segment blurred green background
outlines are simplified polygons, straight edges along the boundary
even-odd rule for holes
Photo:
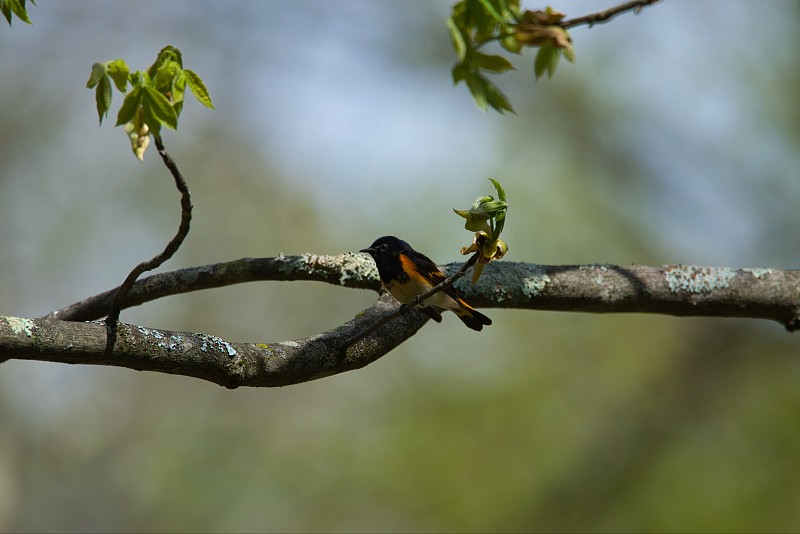
[[[165,270],[251,256],[355,251],[384,234],[396,234],[442,263],[453,261],[470,237],[450,208],[469,206],[474,197],[492,191],[486,175],[501,180],[512,203],[503,238],[510,244],[509,260],[556,264],[587,262],[799,267],[800,256],[800,3],[672,0],[603,25],[573,29],[577,64],[562,63],[554,79],[533,84],[533,53],[514,59],[519,71],[496,78],[516,107],[517,115],[481,114],[463,86],[452,87],[449,70],[455,60],[445,25],[450,1],[124,2],[74,0],[30,6],[33,25],[0,26],[0,315],[37,316],[117,285],[137,262],[159,251],[177,228],[179,202],[170,177],[153,151],[139,164],[112,117],[99,129],[92,94],[84,88],[92,63],[123,57],[135,70],[148,67],[164,44],[176,45],[210,88],[217,112],[188,102],[177,133],[167,132],[164,141],[190,182],[195,207],[192,233]],[[495,325],[477,335],[449,315],[364,370],[288,388],[227,390],[193,379],[118,369],[13,361],[0,365],[0,531],[797,531],[800,527],[800,366],[797,338],[763,321],[489,310]],[[174,297],[123,312],[123,321],[167,329],[201,331],[240,341],[273,341],[306,336],[337,326],[374,301],[374,294],[310,283],[258,283]],[[589,0],[553,3],[573,17],[616,4]]]

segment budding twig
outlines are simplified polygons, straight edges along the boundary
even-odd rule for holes
[[[154,135],[157,149],[165,165],[172,174],[177,188],[181,194],[181,221],[177,233],[161,253],[146,261],[139,263],[128,275],[124,281],[115,292],[110,304],[106,322],[107,337],[106,348],[106,353],[110,354],[113,350],[116,340],[117,322],[126,297],[139,276],[143,273],[157,268],[172,257],[181,245],[188,233],[190,228],[192,206],[189,188],[172,157],[167,153],[159,135]]]
[[[605,22],[617,15],[627,11],[632,11],[637,15],[644,7],[653,5],[661,0],[634,0],[602,11],[580,17],[575,18],[560,22],[559,25],[565,29],[584,24],[588,24],[590,28],[597,23]]]

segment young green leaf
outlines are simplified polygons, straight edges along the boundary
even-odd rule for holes
[[[467,51],[467,47],[464,34],[462,30],[451,15],[447,20],[447,24],[453,44],[455,50],[459,61],[461,62],[465,59]]]
[[[484,76],[473,71],[470,71],[465,74],[464,78],[470,90],[477,105],[484,111],[490,106],[498,112],[509,111],[513,113],[514,111],[505,95],[490,81]]]
[[[510,70],[514,70],[514,66],[504,57],[497,55],[488,55],[476,51],[472,54],[470,54],[470,57],[472,64],[480,68],[491,72],[500,73]]]
[[[117,120],[115,126],[123,125],[132,122],[141,105],[142,99],[142,86],[140,85],[133,88],[131,92],[127,94],[118,113]]]
[[[166,96],[171,90],[175,78],[182,69],[174,62],[166,62],[157,69],[152,77],[152,87]]]
[[[568,46],[560,49],[562,54],[569,62],[574,63],[575,59],[574,49],[571,43],[571,41]]]
[[[535,74],[537,80],[547,73],[549,78],[552,78],[557,66],[560,55],[559,53],[559,49],[549,43],[541,46],[535,60],[534,68]]]
[[[125,62],[121,59],[117,59],[109,62],[106,65],[106,71],[113,81],[118,90],[124,94],[127,90],[127,86],[129,78],[129,68]]]
[[[172,80],[172,85],[170,91],[172,98],[173,105],[176,109],[176,111],[180,116],[180,111],[177,106],[182,103],[184,99],[186,83],[186,70],[181,69]]]
[[[131,83],[134,87],[139,86],[147,85],[151,85],[151,79],[150,75],[146,72],[140,71],[136,71],[131,73],[129,77]]]
[[[148,69],[148,73],[152,80],[156,75],[156,71],[168,63],[172,62],[177,64],[178,67],[182,68],[182,55],[180,50],[170,45],[166,45],[159,53],[156,60]]]
[[[12,13],[18,17],[19,19],[28,24],[32,24],[25,7],[25,0],[2,0],[0,3],[0,8],[10,27],[12,23],[12,19],[11,17]],[[31,3],[35,5],[35,1],[31,0]]]
[[[94,63],[92,67],[92,71],[86,85],[86,88],[90,89],[95,87],[106,74],[107,69],[105,64],[101,63]]]
[[[202,80],[195,72],[185,68],[184,72],[186,76],[186,81],[193,94],[200,103],[211,109],[215,109],[208,91]]]
[[[464,78],[476,103],[482,110],[486,111],[488,103],[487,91],[486,84],[487,80],[483,77],[473,72],[469,72]]]
[[[155,132],[158,128],[154,123],[155,121],[166,126],[171,129],[176,130],[178,118],[174,108],[165,96],[151,87],[143,86],[143,98],[142,103],[146,121],[149,127]]]
[[[478,0],[487,14],[488,13],[501,27],[501,28],[505,26],[506,22],[505,20],[495,8],[495,7],[490,0]]]
[[[453,209],[454,212],[460,216],[466,219],[465,228],[470,231],[475,231],[488,230],[489,226],[487,222],[490,216],[484,212],[478,212],[471,210],[463,210]]]
[[[103,76],[98,83],[96,91],[96,105],[99,117],[100,124],[102,124],[103,119],[107,114],[112,102],[112,91],[111,82],[108,76]]]
[[[152,107],[143,104],[141,114],[141,120],[143,124],[149,128],[150,132],[153,136],[159,137],[161,134],[161,130],[162,122],[157,118],[153,114]],[[143,103],[144,101],[144,90],[143,92]]]
[[[482,42],[492,37],[495,32],[502,17],[498,20],[487,10],[484,4],[484,0],[466,0],[466,4],[464,13],[465,17],[465,25],[468,35],[474,35],[474,43]],[[497,13],[493,6],[488,6]]]
[[[455,84],[466,79],[470,72],[470,69],[466,65],[462,63],[457,63],[453,68],[451,72],[453,81],[454,85]]]
[[[512,113],[515,113],[506,95],[494,84],[486,79],[486,95],[488,103],[497,111],[501,113],[508,111]]]
[[[498,199],[505,202],[506,201],[506,197],[505,192],[503,188],[499,182],[491,178],[487,178],[491,181],[495,188],[498,194]]]

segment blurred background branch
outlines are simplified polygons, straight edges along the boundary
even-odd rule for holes
[[[410,319],[399,313],[397,301],[383,293],[376,304],[338,328],[303,340],[247,344],[229,341],[204,334],[180,333],[127,325],[117,352],[100,357],[97,351],[102,344],[95,324],[39,319],[6,318],[0,341],[0,358],[118,366],[192,376],[230,387],[246,386],[280,386],[307,381],[359,368],[379,358],[413,335],[426,320],[417,310]],[[476,285],[468,285],[470,301],[491,307],[569,311],[662,313],[672,315],[765,318],[781,322],[790,332],[799,328],[798,305],[800,301],[800,270],[740,269],[688,266],[666,266],[662,267],[598,265],[550,266],[507,262],[491,262]],[[366,287],[363,269],[350,253],[313,263],[328,266],[309,278],[308,256],[259,261],[260,265],[274,268],[268,271],[233,269],[210,266],[158,275],[136,282],[143,289],[133,291],[139,304],[175,293],[245,282],[250,275],[277,280],[315,279],[352,287]],[[99,310],[112,291],[51,314],[51,317],[90,317],[89,309]],[[198,272],[219,272],[220,276],[193,284],[185,281],[194,279]],[[470,262],[458,267],[451,278],[460,276],[477,255],[473,255]],[[253,261],[243,260],[234,265],[252,265]],[[347,270],[346,265],[358,265],[357,269]]]

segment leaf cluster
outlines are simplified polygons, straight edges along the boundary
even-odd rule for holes
[[[508,245],[500,237],[505,221],[508,205],[505,191],[501,184],[492,178],[488,178],[496,189],[498,198],[488,195],[476,198],[470,210],[462,210],[454,209],[454,212],[465,219],[465,229],[475,232],[472,244],[461,249],[461,254],[464,255],[480,252],[473,271],[472,284],[476,283],[481,274],[484,265],[492,261],[501,259],[507,253]]]
[[[554,74],[559,60],[562,55],[570,61],[574,61],[574,52],[569,34],[560,23],[565,15],[548,7],[543,11],[520,11],[519,0],[459,0],[453,7],[447,23],[458,60],[452,71],[453,83],[465,82],[479,107],[485,110],[490,106],[498,112],[514,111],[508,99],[496,85],[487,78],[486,73],[502,73],[515,68],[507,58],[501,55],[492,55],[481,52],[480,48],[488,43],[496,41],[508,52],[520,55],[525,47],[539,48],[534,64],[534,70],[537,80],[546,73],[550,78]]]
[[[86,87],[90,89],[94,88],[98,115],[101,125],[112,104],[112,82],[119,92],[126,94],[117,116],[116,126],[124,125],[131,142],[134,153],[141,161],[149,143],[149,134],[160,136],[162,126],[176,130],[178,125],[178,119],[183,108],[185,92],[188,87],[197,100],[206,107],[214,109],[208,90],[202,80],[194,71],[183,68],[182,54],[178,48],[167,46],[160,51],[156,60],[146,71],[137,71],[132,73],[124,60],[120,59],[94,64]]]
[[[27,24],[32,24],[32,23],[27,13],[26,6],[26,0],[0,0],[0,10],[10,26],[12,25],[12,14]],[[36,5],[35,0],[30,0],[32,5]]]

